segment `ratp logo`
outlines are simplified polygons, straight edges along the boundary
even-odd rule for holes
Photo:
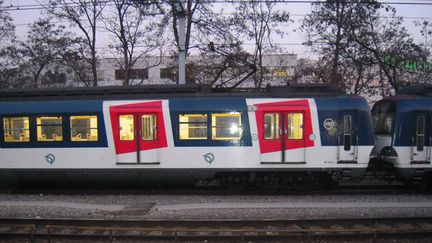
[[[207,153],[203,155],[203,157],[206,163],[207,162],[209,164],[210,164],[214,161],[215,157],[214,154],[210,153]]]
[[[333,129],[335,126],[335,121],[333,119],[329,118],[328,118],[324,120],[323,125],[327,130]]]
[[[47,162],[52,165],[55,161],[55,157],[54,155],[50,153],[51,154],[46,154],[48,155],[44,156]]]

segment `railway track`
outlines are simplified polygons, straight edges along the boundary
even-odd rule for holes
[[[33,219],[0,219],[0,238],[5,242],[25,241],[30,242],[62,242],[76,239],[80,242],[92,242],[96,240],[104,242],[128,242],[137,240],[168,241],[185,241],[189,242],[215,240],[238,242],[298,239],[308,241],[333,240],[347,240],[351,239],[364,240],[372,240],[378,242],[382,239],[399,241],[409,239],[430,241],[432,237],[432,217],[422,218],[390,218],[368,219],[341,219],[307,220],[227,221],[147,221],[101,220]]]

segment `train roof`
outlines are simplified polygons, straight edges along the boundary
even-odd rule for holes
[[[417,85],[409,86],[402,88],[401,88],[399,93],[402,95],[412,95],[428,97],[432,97],[432,84],[419,84]]]
[[[399,94],[394,96],[389,96],[384,98],[376,103],[377,104],[385,102],[403,103],[422,102],[429,102],[432,98],[432,84],[419,84],[417,85],[409,86],[401,88]]]
[[[284,86],[269,86],[260,89],[250,88],[225,89],[219,88],[206,89],[200,86],[187,84],[189,85],[153,85],[131,86],[110,86],[88,87],[53,88],[31,89],[6,89],[0,90],[0,101],[24,101],[47,100],[63,100],[86,99],[112,100],[119,99],[178,98],[209,97],[234,97],[257,98],[263,97],[266,98],[324,97],[347,96],[341,89],[335,86],[326,84],[296,84]]]

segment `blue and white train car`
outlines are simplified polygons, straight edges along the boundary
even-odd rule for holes
[[[207,182],[216,180],[224,185],[231,183],[293,185],[298,186],[321,183],[323,178],[339,179],[348,177],[355,179],[363,176],[368,165],[370,153],[373,147],[373,128],[368,103],[362,97],[342,95],[330,96],[297,95],[266,92],[232,92],[228,93],[154,94],[131,98],[52,98],[25,98],[16,101],[4,100],[0,102],[0,173],[6,173],[8,178],[49,180],[55,178],[64,182],[75,179],[102,178],[108,180],[120,177],[122,181],[131,178],[144,184],[169,182],[175,184],[182,180],[193,179]]]
[[[372,115],[374,123],[375,135],[375,149],[377,158],[392,167],[398,179],[410,183],[416,181],[427,181],[431,179],[432,173],[431,157],[432,147],[432,97],[417,95],[409,95],[409,90],[407,90],[408,95],[400,95],[386,98],[376,103],[372,110]]]

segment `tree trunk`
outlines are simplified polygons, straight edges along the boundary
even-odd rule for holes
[[[342,9],[340,9],[341,5],[342,4],[338,2],[340,1],[336,1],[337,6],[336,7],[336,14],[337,30],[335,44],[335,49],[334,53],[331,73],[330,78],[330,82],[334,83],[339,86],[341,81],[340,76],[338,72],[339,62],[339,58],[341,50],[341,46],[342,36],[341,32],[343,27],[343,23],[341,23],[343,20],[343,3],[342,5]]]

